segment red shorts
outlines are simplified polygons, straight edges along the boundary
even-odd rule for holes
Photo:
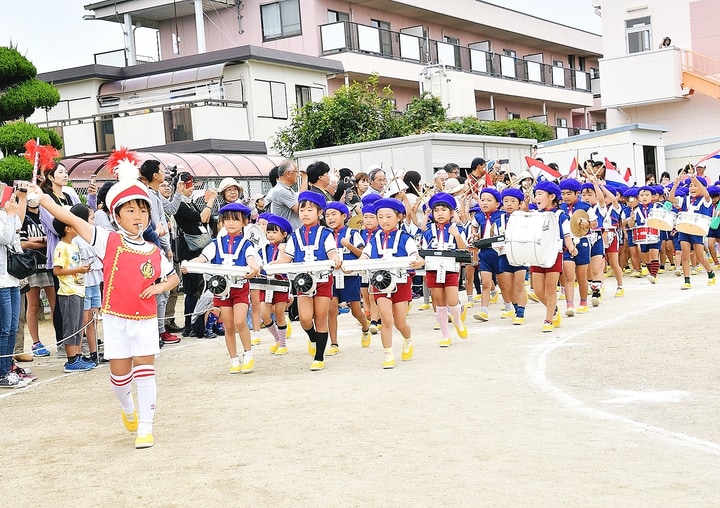
[[[412,281],[408,280],[407,282],[398,284],[395,292],[389,294],[383,293],[375,293],[375,288],[371,288],[371,293],[375,300],[376,301],[382,298],[390,299],[393,304],[403,302],[408,302],[412,301]]]
[[[314,297],[322,297],[333,298],[333,293],[334,283],[332,275],[330,275],[328,282],[316,283],[316,292]],[[309,296],[302,293],[298,293],[298,296]]]
[[[548,268],[544,268],[537,266],[530,266],[530,274],[537,273],[543,273],[541,274],[551,273],[555,272],[560,273],[562,272],[563,260],[563,253],[559,252],[555,262],[552,266]]]
[[[213,305],[219,307],[232,307],[236,304],[243,303],[249,306],[250,304],[249,298],[250,288],[250,284],[246,284],[241,288],[235,287],[231,287],[228,297],[225,299],[214,297],[213,301]]]
[[[436,271],[426,271],[425,279],[426,285],[429,288],[459,287],[459,272],[446,272],[445,277],[445,283],[440,283],[436,281],[437,273]]]
[[[605,252],[608,253],[617,253],[619,252],[619,248],[618,237],[616,233],[611,243],[605,248]]]
[[[290,300],[288,292],[273,291],[272,298],[272,304],[285,303],[289,303]],[[259,290],[260,303],[266,303],[266,290]]]

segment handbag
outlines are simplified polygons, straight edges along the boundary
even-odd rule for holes
[[[14,277],[21,280],[26,278],[36,273],[38,268],[38,261],[33,250],[28,250],[19,253],[7,247],[7,272]]]
[[[195,235],[185,234],[184,237],[188,247],[189,251],[193,252],[201,250],[211,242],[212,240],[211,236],[207,233],[201,233],[203,234]]]

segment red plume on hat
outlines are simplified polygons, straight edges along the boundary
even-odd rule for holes
[[[123,170],[123,166],[130,165],[134,167],[137,172],[140,160],[136,153],[125,147],[121,147],[112,152],[108,159],[107,166],[111,171],[114,174],[120,179],[119,172]],[[130,169],[128,167],[124,170]]]
[[[24,157],[34,166],[37,158],[38,168],[44,171],[53,167],[55,163],[54,159],[59,157],[59,151],[50,145],[39,145],[33,138],[25,143],[25,152]]]

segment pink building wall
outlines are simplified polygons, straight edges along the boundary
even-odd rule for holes
[[[717,0],[700,0],[690,2],[690,25],[692,41],[692,50],[696,52],[720,61],[720,25],[720,2]]]

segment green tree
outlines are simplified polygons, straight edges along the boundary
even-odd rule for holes
[[[32,165],[20,156],[25,150],[24,146],[27,141],[38,138],[43,145],[51,145],[59,150],[63,147],[62,139],[54,132],[24,122],[38,108],[52,108],[60,101],[60,95],[55,87],[36,78],[37,72],[35,66],[23,56],[13,47],[0,47],[0,150],[5,156],[0,162],[0,180],[9,184],[14,180],[28,178],[32,172]]]
[[[378,90],[379,76],[371,75],[366,82],[356,82],[338,89],[333,96],[325,97],[321,102],[309,103],[293,112],[291,124],[277,132],[273,146],[279,153],[289,157],[296,151],[355,143],[429,132],[441,132],[496,136],[515,136],[543,141],[552,139],[554,133],[550,127],[528,120],[486,121],[471,117],[449,120],[440,100],[427,93],[412,99],[405,112],[394,111],[392,103],[392,90],[388,87]]]

